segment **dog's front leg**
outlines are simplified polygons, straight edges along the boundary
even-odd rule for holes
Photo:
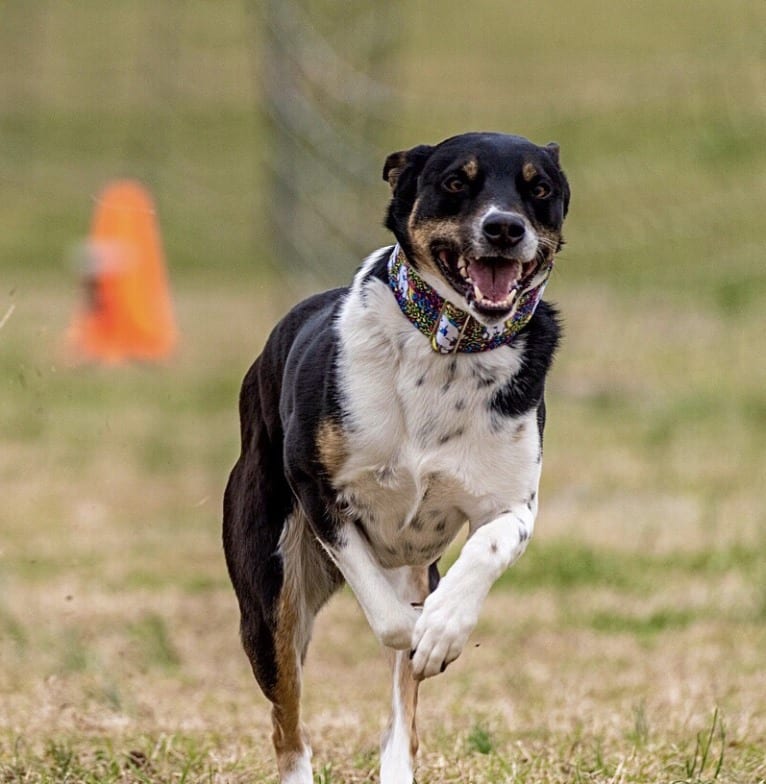
[[[457,560],[442,579],[434,592],[425,599],[422,613],[415,626],[412,642],[414,678],[422,679],[438,674],[451,662],[458,657],[477,622],[482,605],[493,583],[505,570],[521,556],[532,533],[535,517],[535,503],[522,503],[472,531]]]
[[[392,687],[392,707],[390,719],[381,743],[380,774],[380,784],[412,784],[415,759],[418,747],[418,739],[416,725],[416,712],[419,682],[413,678],[409,650],[387,650],[387,656],[391,664],[393,680]],[[400,570],[397,592],[401,600],[408,604],[421,606],[429,591],[428,567],[405,567]]]
[[[400,569],[384,569],[373,555],[367,542],[354,524],[346,524],[337,538],[338,543],[326,546],[327,551],[354,593],[376,637],[386,647],[402,650],[410,648],[415,624],[419,616],[419,611],[403,601],[398,594],[397,587],[400,577]]]

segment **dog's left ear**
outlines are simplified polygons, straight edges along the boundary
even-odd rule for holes
[[[563,192],[563,214],[565,218],[569,209],[570,195],[570,190],[567,178],[560,164],[560,147],[558,143],[554,142],[549,142],[544,148],[557,167],[562,180]]]
[[[557,166],[560,166],[560,145],[556,142],[550,142],[544,147]]]
[[[392,192],[396,190],[397,183],[402,172],[410,165],[415,164],[416,168],[420,169],[434,148],[427,145],[419,145],[409,150],[405,150],[392,153],[386,159],[383,170],[383,179],[387,181],[391,188]]]
[[[393,192],[395,188],[399,175],[404,167],[406,162],[406,157],[407,151],[399,151],[390,154],[386,159],[383,170],[383,179],[387,180]]]

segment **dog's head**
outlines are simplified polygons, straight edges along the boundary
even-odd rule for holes
[[[562,246],[562,223],[569,207],[569,185],[559,163],[559,147],[554,142],[542,148],[521,137],[496,133],[469,133],[447,139],[435,147],[423,145],[389,155],[382,174],[393,190],[385,224],[395,235],[411,264],[417,268],[442,295],[458,303],[484,323],[491,324],[507,318],[517,295]]]

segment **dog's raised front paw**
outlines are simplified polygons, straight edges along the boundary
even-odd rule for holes
[[[439,674],[453,661],[459,656],[478,619],[478,609],[469,601],[464,598],[458,602],[452,602],[443,593],[440,597],[439,588],[425,600],[422,614],[415,625],[412,641],[412,664],[414,677],[419,680]]]

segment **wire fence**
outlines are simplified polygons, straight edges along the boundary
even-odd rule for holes
[[[383,145],[393,108],[393,92],[386,84],[393,70],[400,39],[397,22],[397,2],[381,3],[370,0],[340,4],[325,0],[270,0],[252,4],[252,15],[263,30],[264,44],[260,73],[263,86],[263,109],[268,120],[267,149],[264,160],[269,172],[269,212],[272,234],[279,256],[295,270],[319,268],[335,274],[348,269],[349,261],[370,250],[369,226],[379,222],[379,171],[385,155]],[[371,210],[377,209],[377,220],[372,219]]]
[[[653,286],[661,275],[700,278],[698,257],[729,258],[757,274],[762,235],[757,216],[764,191],[751,175],[762,169],[764,126],[763,5],[708,0],[698,15],[666,2],[587,4],[575,11],[566,3],[508,5],[499,0],[426,6],[394,0],[215,0],[146,0],[63,3],[58,0],[4,0],[0,5],[0,270],[22,277],[35,271],[60,277],[70,250],[86,234],[95,198],[111,178],[134,177],[154,193],[172,272],[199,274],[238,286],[247,274],[293,271],[307,285],[345,282],[362,256],[390,239],[381,224],[388,193],[379,175],[386,154],[409,145],[434,141],[464,130],[508,130],[542,143],[556,138],[577,190],[568,226],[568,275]],[[644,260],[655,253],[649,238],[659,233],[673,248],[674,261],[651,273]],[[668,172],[673,172],[675,198],[661,202]]]
[[[0,190],[15,197],[18,211],[47,217],[45,234],[21,239],[18,229],[0,215],[0,264],[17,262],[43,268],[61,262],[67,247],[86,231],[93,199],[110,177],[135,177],[155,192],[174,264],[184,268],[240,269],[252,265],[328,280],[345,281],[361,257],[385,238],[381,226],[385,189],[379,178],[392,114],[391,82],[395,79],[401,35],[397,17],[400,1],[335,3],[325,0],[228,0],[212,5],[147,2],[61,5],[52,0],[10,0],[0,7],[0,136],[5,156],[0,162]]]

